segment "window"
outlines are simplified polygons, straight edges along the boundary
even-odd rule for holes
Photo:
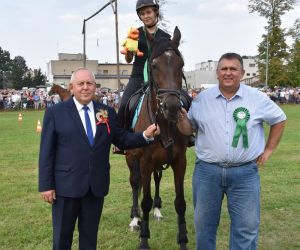
[[[245,74],[248,76],[250,76],[250,73]]]
[[[103,70],[103,74],[108,74],[108,70]]]
[[[250,62],[249,67],[255,67],[255,64],[251,64]]]

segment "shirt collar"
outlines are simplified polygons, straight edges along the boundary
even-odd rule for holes
[[[73,96],[73,99],[76,107],[79,113],[81,111],[84,105],[78,102],[76,98]],[[93,102],[91,101],[86,105],[88,106],[90,111],[92,112],[94,110],[93,106]]]
[[[240,86],[238,90],[231,99],[233,99],[237,96],[241,98],[243,98],[244,86],[244,84],[240,83]],[[216,99],[217,98],[221,96],[224,98],[225,98],[221,92],[219,88],[219,84],[215,87],[215,91],[214,95]]]

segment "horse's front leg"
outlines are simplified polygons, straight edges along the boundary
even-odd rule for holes
[[[141,223],[140,228],[140,236],[141,240],[139,248],[139,250],[145,250],[150,249],[148,242],[149,237],[150,239],[149,219],[149,214],[152,207],[153,201],[152,197],[151,196],[151,173],[152,172],[142,173],[143,198],[141,204],[141,206],[143,214]]]
[[[153,173],[155,185],[155,192],[153,208],[153,214],[155,219],[159,221],[163,219],[163,217],[160,210],[162,206],[162,203],[161,198],[159,193],[160,189],[160,184],[162,176],[162,170],[155,170]]]
[[[127,156],[126,160],[130,171],[130,182],[132,190],[132,198],[131,217],[132,219],[129,225],[129,229],[132,231],[137,231],[139,230],[140,212],[139,208],[138,199],[141,182],[141,176],[140,172],[139,159],[136,158],[132,156]]]
[[[186,244],[188,243],[185,215],[186,207],[186,203],[184,197],[184,179],[186,167],[186,159],[184,155],[178,158],[181,158],[179,159],[174,161],[173,169],[174,173],[175,187],[176,197],[174,201],[175,209],[177,213],[178,217],[178,229],[177,242],[180,246],[180,250],[186,250],[187,248]]]

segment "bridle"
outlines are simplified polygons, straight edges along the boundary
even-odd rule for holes
[[[152,111],[151,113],[154,114],[154,119],[151,120],[156,124],[157,124],[157,116],[160,114],[166,117],[166,105],[169,98],[170,97],[174,97],[179,101],[177,102],[181,103],[181,94],[180,89],[175,89],[163,88],[159,87],[158,83],[154,80],[152,67],[151,66],[151,62],[152,62],[154,58],[152,58],[152,59],[148,65],[149,87],[154,91],[156,102],[157,103],[155,112]],[[170,50],[174,51],[176,50],[170,47],[165,50],[166,51],[170,51]],[[182,74],[184,81],[185,79],[185,84],[187,83],[182,70]],[[181,58],[180,54],[178,56]]]
[[[148,97],[148,111],[151,122],[152,123],[158,124],[158,116],[167,117],[166,112],[168,111],[167,108],[168,98],[173,97],[179,104],[179,110],[182,105],[180,88],[181,90],[181,83],[178,89],[161,88],[155,80],[153,76],[152,62],[154,58],[153,57],[148,66],[148,74],[149,78],[150,94]],[[158,138],[161,145],[167,152],[167,166],[162,168],[163,170],[169,167],[172,161],[173,157],[173,150],[174,140],[172,135],[163,136],[161,132]],[[156,102],[156,106],[154,110],[151,104],[151,97],[150,97],[152,90],[155,96]],[[175,121],[171,121],[167,120],[166,123],[170,124],[170,129],[175,131],[176,127],[177,120]],[[176,52],[174,53],[179,56],[180,60],[182,60],[181,56],[175,50],[175,49],[170,47],[165,50],[164,53],[171,50]],[[183,73],[183,71],[181,68],[183,77],[186,85],[186,80]]]

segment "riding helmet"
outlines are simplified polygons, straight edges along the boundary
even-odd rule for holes
[[[138,0],[136,4],[136,10],[138,14],[139,10],[145,7],[149,7],[153,6],[154,7],[158,10],[159,10],[159,6],[156,0]]]

